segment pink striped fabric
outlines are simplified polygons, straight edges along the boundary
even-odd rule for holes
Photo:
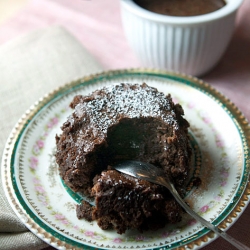
[[[72,33],[99,61],[103,65],[104,69],[113,68],[117,68],[138,67],[140,64],[130,49],[123,33],[120,17],[119,2],[118,0],[56,0],[33,0],[26,8],[9,21],[0,27],[0,44],[5,42],[20,35],[39,28],[47,27],[51,25],[59,25],[64,27]]]

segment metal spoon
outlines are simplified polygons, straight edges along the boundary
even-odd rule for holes
[[[246,246],[221,230],[217,227],[211,223],[204,219],[191,209],[180,196],[169,178],[167,178],[162,169],[158,168],[151,164],[138,161],[124,161],[112,167],[118,171],[137,178],[146,180],[153,183],[164,186],[169,190],[176,200],[186,211],[188,213],[194,218],[199,221],[205,226],[223,238],[234,246],[239,249],[246,250],[250,250],[250,248]]]

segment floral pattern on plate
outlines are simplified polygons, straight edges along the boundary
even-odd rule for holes
[[[20,130],[11,152],[10,164],[5,165],[7,175],[5,183],[11,186],[13,191],[7,192],[11,199],[18,215],[25,218],[26,223],[30,229],[42,238],[59,249],[63,249],[67,246],[89,249],[96,248],[153,248],[170,249],[177,246],[182,247],[199,248],[192,242],[198,242],[208,230],[187,215],[183,218],[182,222],[175,225],[169,225],[156,232],[146,232],[142,234],[132,230],[122,236],[110,231],[102,231],[96,224],[77,219],[75,213],[75,207],[77,203],[65,189],[61,180],[53,157],[55,145],[55,135],[60,133],[60,127],[70,113],[68,106],[74,95],[88,93],[101,86],[121,82],[144,82],[166,93],[172,93],[174,100],[181,103],[185,111],[187,120],[191,123],[190,133],[195,140],[194,151],[198,152],[195,158],[193,176],[200,176],[202,183],[198,189],[190,187],[186,199],[194,209],[205,218],[217,224],[222,224],[234,209],[246,187],[246,175],[249,171],[247,144],[246,130],[239,119],[233,115],[235,111],[234,107],[228,110],[223,97],[218,98],[218,94],[215,90],[211,90],[206,84],[201,84],[198,80],[173,74],[154,72],[147,74],[143,71],[126,73],[116,72],[82,80],[66,86],[46,100],[27,118],[28,122]],[[201,240],[201,246],[207,244]],[[41,230],[37,234],[37,227]]]

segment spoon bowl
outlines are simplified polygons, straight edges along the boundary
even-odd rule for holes
[[[166,187],[171,193],[179,204],[184,208],[186,212],[192,216],[195,219],[200,222],[206,227],[211,230],[218,235],[223,238],[238,249],[245,250],[250,250],[250,248],[246,246],[229,235],[210,222],[206,220],[189,207],[181,197],[177,191],[172,181],[166,175],[162,169],[148,163],[137,161],[124,161],[112,167],[122,173],[141,179]]]

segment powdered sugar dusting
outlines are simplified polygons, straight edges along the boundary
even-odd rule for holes
[[[101,130],[103,134],[107,133],[108,128],[121,118],[133,118],[154,117],[158,117],[168,124],[174,127],[174,129],[179,129],[175,116],[175,114],[172,109],[173,105],[172,101],[170,97],[166,97],[163,93],[159,92],[154,88],[150,87],[145,84],[139,85],[119,84],[121,85],[114,85],[103,88],[94,92],[95,99],[85,102],[79,102],[75,108],[75,115],[80,118],[86,119],[87,116],[93,130],[92,133],[99,136]]]

